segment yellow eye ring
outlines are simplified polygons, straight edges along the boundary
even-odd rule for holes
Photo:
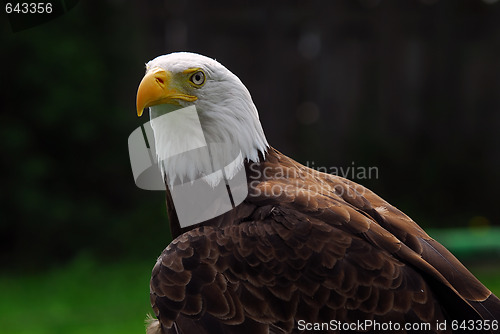
[[[198,70],[191,75],[189,79],[191,83],[193,83],[196,87],[200,87],[204,84],[206,80],[206,76],[204,72],[200,70]]]

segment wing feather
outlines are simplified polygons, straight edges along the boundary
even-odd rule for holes
[[[170,328],[179,317],[189,317],[197,321],[205,321],[206,317],[211,317],[226,325],[242,325],[248,320],[270,325],[280,324],[290,328],[299,320],[329,322],[333,313],[338,320],[349,320],[362,318],[371,319],[372,313],[382,319],[387,315],[394,317],[394,313],[401,313],[401,318],[411,307],[416,309],[414,315],[422,318],[444,319],[441,309],[432,307],[435,299],[433,292],[415,270],[407,266],[384,250],[372,245],[362,238],[336,228],[318,229],[321,225],[317,219],[295,213],[296,221],[287,227],[274,217],[288,215],[289,209],[274,207],[263,221],[251,221],[223,228],[205,227],[203,233],[196,229],[185,233],[183,238],[178,238],[163,252],[154,270],[157,278],[153,279],[151,293],[158,310],[157,316],[165,327]],[[184,303],[176,301],[180,293],[156,282],[168,281],[178,285],[184,283],[185,295]],[[177,266],[189,262],[189,268],[183,267],[191,274],[177,279],[169,265]],[[247,248],[273,250],[259,253],[262,260],[256,265],[254,254]],[[203,250],[207,243],[212,252],[199,252],[197,245]],[[292,240],[303,240],[300,249],[295,243],[287,244]],[[196,258],[199,264],[194,266],[188,258]],[[304,249],[308,250],[307,261],[303,259]],[[191,280],[187,284],[184,278],[190,276]],[[171,258],[182,257],[182,262]],[[172,300],[165,302],[165,298]]]

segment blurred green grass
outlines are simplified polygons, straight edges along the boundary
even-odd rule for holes
[[[144,320],[150,310],[149,299],[149,282],[151,270],[154,264],[154,259],[149,263],[129,263],[99,264],[87,257],[79,257],[66,267],[50,269],[45,272],[27,275],[13,274],[3,274],[0,278],[0,326],[2,333],[15,334],[76,334],[145,333]]]
[[[149,280],[154,261],[135,261],[106,264],[97,262],[88,256],[80,256],[67,265],[46,270],[42,272],[21,274],[19,272],[3,273],[0,277],[0,326],[2,333],[15,334],[82,334],[145,333],[144,320],[147,313],[151,313],[149,302]],[[486,261],[476,253],[476,256],[466,258],[464,262],[471,271],[495,294],[500,295],[500,267],[497,261]],[[454,248],[453,242],[446,247]]]

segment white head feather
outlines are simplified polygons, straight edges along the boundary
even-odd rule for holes
[[[180,106],[165,104],[150,106],[151,123],[154,133],[158,161],[162,161],[178,152],[183,152],[188,146],[186,142],[204,140],[200,137],[200,132],[189,124],[182,124],[182,120],[177,121],[173,118],[154,118],[153,115],[163,114],[173,110],[194,105],[198,114],[204,139],[211,149],[210,154],[212,161],[224,163],[233,161],[236,157],[227,157],[228,150],[214,148],[213,143],[225,144],[237,149],[241,153],[241,157],[226,170],[226,178],[231,179],[241,168],[245,159],[249,161],[259,161],[259,152],[266,153],[268,144],[259,120],[259,116],[250,94],[239,78],[218,62],[210,58],[192,53],[180,52],[157,57],[146,64],[147,70],[155,68],[161,68],[175,74],[191,68],[201,68],[206,75],[206,82],[202,87],[193,89],[190,93],[198,98],[195,102],[179,101]],[[172,185],[176,180],[195,180],[199,175],[208,176],[211,172],[214,165],[207,164],[206,156],[199,154],[180,154],[172,158],[167,159],[165,164],[161,166],[164,174]],[[206,181],[213,186],[220,182],[220,178],[205,177]]]

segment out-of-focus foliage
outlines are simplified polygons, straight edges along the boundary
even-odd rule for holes
[[[135,113],[135,90],[144,72],[144,59],[148,57],[143,51],[147,42],[146,26],[142,24],[147,18],[137,16],[133,6],[127,7],[114,2],[83,3],[58,19],[37,27],[14,34],[10,33],[8,25],[4,24],[1,58],[2,68],[2,120],[0,124],[0,144],[2,155],[2,175],[0,241],[2,263],[26,265],[26,259],[30,269],[48,265],[52,262],[65,261],[83,250],[111,261],[124,256],[158,254],[168,241],[164,194],[141,191],[135,187],[131,173],[127,144],[128,134],[141,124]]]
[[[241,78],[252,93],[270,144],[299,161],[321,167],[377,167],[378,179],[353,178],[374,190],[423,225],[437,227],[499,224],[497,189],[500,185],[500,93],[500,3],[479,0],[391,1],[387,0],[258,2],[244,5],[234,1],[82,1],[68,13],[44,25],[12,34],[6,20],[1,20],[1,95],[0,148],[2,156],[2,179],[0,197],[0,260],[5,267],[17,265],[27,271],[67,260],[84,251],[104,260],[135,257],[153,259],[169,242],[163,193],[142,191],[134,186],[127,150],[127,136],[144,121],[135,116],[135,91],[144,71],[144,63],[160,54],[183,50],[198,52],[218,59]]]

